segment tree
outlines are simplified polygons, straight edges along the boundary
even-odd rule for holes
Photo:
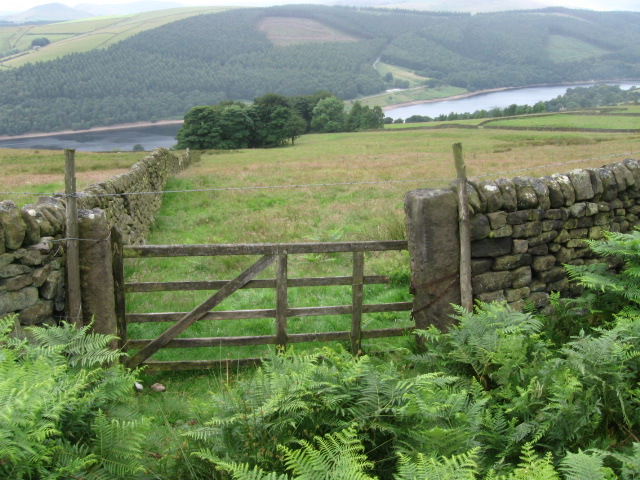
[[[296,114],[291,115],[287,121],[285,128],[287,136],[290,140],[292,145],[294,144],[296,138],[307,132],[308,126],[307,122],[301,116],[296,113]]]
[[[339,132],[344,130],[345,120],[344,105],[343,101],[336,97],[329,97],[319,101],[315,108],[313,110],[313,117],[311,123],[311,127],[312,131],[323,133]]]
[[[135,144],[132,149],[132,151],[137,152],[143,152],[144,150],[144,146],[140,144]]]
[[[253,111],[255,118],[255,131],[254,146],[267,147],[272,147],[282,145],[290,136],[289,122],[292,117],[297,114],[291,105],[288,98],[283,95],[273,93],[269,93],[253,100]]]
[[[31,48],[38,47],[43,47],[50,44],[50,40],[48,38],[44,37],[38,37],[40,38],[35,38],[31,43]]]

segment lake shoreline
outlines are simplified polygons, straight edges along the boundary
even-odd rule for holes
[[[513,90],[517,90],[531,88],[545,87],[566,86],[569,88],[572,86],[589,84],[587,85],[596,85],[604,83],[608,84],[617,83],[615,82],[626,83],[636,81],[636,79],[632,80],[598,81],[575,82],[565,83],[556,83],[536,84],[519,87],[503,87],[467,92],[461,94],[445,97],[423,100],[417,100],[390,105],[382,107],[383,111],[393,110],[399,108],[416,105],[434,103],[444,101],[456,100],[486,94]]]
[[[518,87],[504,87],[467,92],[446,97],[424,100],[417,100],[390,105],[382,107],[382,111],[389,111],[399,108],[423,104],[427,104],[462,99],[485,94],[530,88],[561,86],[566,86],[569,88],[576,85],[596,85],[602,83],[608,83],[610,84],[618,82],[622,83],[633,82],[637,80],[614,80],[616,81],[583,82],[540,84]],[[17,135],[0,135],[0,141],[9,140],[25,139],[63,135],[68,135],[86,133],[95,133],[122,129],[126,129],[168,125],[181,125],[184,120],[170,119],[151,122],[137,122],[104,126],[93,127],[88,129],[74,130],[67,130],[51,132],[28,133]]]
[[[92,133],[124,129],[128,129],[142,127],[146,127],[168,125],[179,125],[183,123],[183,120],[160,120],[155,122],[138,122],[106,126],[94,127],[88,129],[74,130],[67,130],[51,132],[47,132],[29,133],[11,136],[3,135],[0,136],[0,140],[28,139],[29,138],[48,137],[60,135],[66,135],[86,133]]]

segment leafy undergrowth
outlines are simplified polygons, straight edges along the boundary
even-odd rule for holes
[[[292,349],[270,356],[259,368],[229,371],[222,369],[194,374],[140,375],[144,385],[161,380],[168,389],[161,393],[149,388],[133,395],[133,377],[115,367],[97,367],[101,355],[88,355],[89,370],[79,369],[80,355],[69,340],[43,344],[43,338],[60,338],[55,329],[36,330],[36,343],[2,337],[0,390],[2,401],[0,467],[7,478],[251,479],[290,480],[333,479],[421,480],[434,479],[635,479],[640,477],[640,389],[640,325],[635,297],[639,233],[612,236],[591,246],[622,259],[622,274],[592,268],[572,269],[572,275],[590,292],[577,302],[557,299],[555,313],[549,316],[513,311],[504,305],[478,303],[473,313],[457,308],[456,323],[445,333],[434,328],[417,332],[423,350],[399,349],[383,357],[364,355],[354,358],[339,347],[299,353]],[[120,472],[106,470],[114,457],[129,466]],[[106,398],[107,385],[116,385],[114,398]],[[100,395],[79,394],[96,391]]]

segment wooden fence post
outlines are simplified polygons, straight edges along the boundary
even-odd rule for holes
[[[116,334],[119,338],[118,343],[118,347],[124,351],[127,339],[126,311],[125,286],[124,269],[123,246],[122,236],[118,228],[114,226],[111,231],[112,267],[113,271],[116,321]]]
[[[75,149],[65,149],[65,181],[66,227],[67,246],[66,257],[67,283],[67,302],[70,321],[80,328],[83,324],[81,298],[78,234],[77,203],[76,192],[75,161]]]
[[[466,168],[462,153],[462,146],[460,142],[453,145],[453,151],[457,175],[458,210],[459,228],[460,252],[460,278],[461,306],[471,313],[473,306],[473,298],[471,278],[471,257],[470,230],[469,211],[466,192],[467,186]]]
[[[351,351],[353,355],[359,355],[361,352],[362,323],[363,303],[363,289],[364,267],[364,252],[353,252],[353,269],[352,292],[352,323],[350,339],[351,343]]]
[[[286,326],[287,320],[288,296],[288,287],[287,283],[288,275],[288,258],[286,253],[278,255],[276,269],[276,341],[276,345],[282,349],[286,348],[287,340]]]

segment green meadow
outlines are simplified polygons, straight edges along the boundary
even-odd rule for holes
[[[293,145],[272,149],[201,152],[199,161],[170,181],[148,244],[266,243],[379,240],[404,239],[403,197],[411,189],[447,187],[455,175],[451,148],[453,143],[462,142],[469,177],[478,179],[524,175],[536,176],[610,163],[640,152],[640,134],[596,132],[528,131],[455,128],[455,122],[435,129],[433,123],[390,126],[380,131],[302,136]],[[2,195],[18,203],[34,202],[38,194],[63,190],[63,152],[18,150],[0,150],[0,162],[5,173],[0,181],[0,192],[33,192],[35,196]],[[233,256],[126,260],[128,282],[218,280],[232,279],[258,258]],[[365,275],[385,275],[391,279],[391,286],[365,286],[365,304],[409,301],[407,252],[367,253],[365,260]],[[127,293],[128,312],[188,312],[214,292],[210,291]],[[122,172],[145,153],[76,153],[79,188]],[[289,277],[351,275],[351,257],[346,254],[290,255]],[[197,322],[181,336],[208,336],[273,335],[273,319]],[[290,288],[289,301],[291,307],[348,305],[351,293],[349,287]],[[161,350],[153,360],[237,358],[264,354],[264,347],[240,348]],[[238,291],[218,308],[226,310],[275,308],[275,293],[268,288]],[[349,330],[349,318],[339,316],[290,318],[288,328],[291,333]],[[408,313],[365,314],[364,329],[411,325]],[[170,326],[165,323],[141,323],[129,325],[130,338],[152,338]],[[520,123],[536,127],[542,117],[548,122],[570,118],[586,120],[590,117],[561,115],[521,118]],[[405,339],[371,341],[365,344],[367,349],[384,349]],[[274,278],[273,267],[259,278]]]

